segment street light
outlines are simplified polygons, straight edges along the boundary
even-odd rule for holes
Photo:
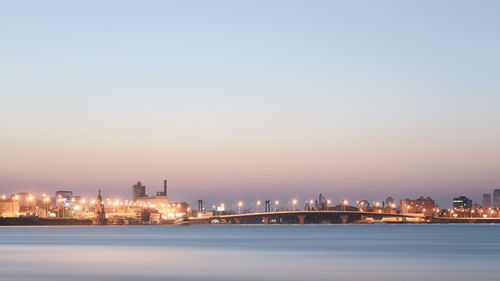
[[[346,206],[348,203],[348,201],[347,200],[343,200],[342,203],[343,207],[343,211],[346,211]]]
[[[241,213],[241,207],[243,204],[244,203],[240,201],[239,203],[238,201],[238,213]]]
[[[292,211],[295,211],[295,205],[297,204],[297,200],[295,199],[293,199],[292,204]]]
[[[277,210],[277,206],[279,203],[279,202],[277,199],[275,202],[275,213]]]
[[[312,210],[312,205],[313,207],[314,200],[310,200],[309,203],[309,210]]]
[[[259,207],[261,203],[261,202],[259,199],[256,203],[257,208],[256,206],[256,211],[258,214],[259,210]]]

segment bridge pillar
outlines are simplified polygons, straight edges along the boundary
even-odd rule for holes
[[[340,216],[342,224],[347,224],[348,222],[347,223],[349,216],[347,215],[342,215]]]
[[[267,217],[262,217],[262,220],[263,224],[268,224],[269,223],[269,219],[271,218]]]
[[[304,224],[305,219],[305,215],[298,215],[299,224]]]
[[[241,222],[241,218],[234,218],[235,224],[240,224]]]

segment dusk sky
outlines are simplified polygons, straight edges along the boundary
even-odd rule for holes
[[[101,187],[105,196],[130,198],[132,185],[139,180],[147,186],[149,195],[161,189],[163,178],[169,179],[169,194],[172,199],[193,202],[198,199],[210,201],[312,199],[321,192],[333,200],[383,200],[390,195],[397,200],[431,195],[442,207],[449,207],[453,196],[466,195],[479,202],[482,194],[500,186],[500,1],[494,1],[72,1],[2,1],[0,8],[0,194],[18,191],[53,192],[62,189],[93,197]]]

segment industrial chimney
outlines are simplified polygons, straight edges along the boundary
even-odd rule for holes
[[[167,196],[167,181],[165,178],[164,183],[164,196]]]

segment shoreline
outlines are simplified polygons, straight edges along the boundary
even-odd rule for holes
[[[97,226],[118,226],[122,225],[127,226],[127,224],[110,224],[96,225],[92,223],[92,220],[88,219],[53,219],[33,217],[23,217],[21,218],[0,218],[0,226],[88,226],[92,225]],[[393,221],[385,222],[363,223],[348,223],[354,225],[379,225],[383,224],[398,225],[411,225],[434,224],[500,224],[500,218],[496,219],[460,219],[438,218],[433,218],[432,221],[412,222],[397,222]],[[206,223],[201,223],[195,220],[182,224],[165,223],[155,224],[131,224],[129,225],[146,226],[164,226],[169,225],[173,226],[186,225],[236,225],[233,223],[220,223],[216,224]],[[337,224],[342,224],[340,223],[307,223],[306,225]],[[268,225],[300,225],[302,224],[284,223],[277,223]],[[246,223],[246,225],[267,225],[262,223]]]

